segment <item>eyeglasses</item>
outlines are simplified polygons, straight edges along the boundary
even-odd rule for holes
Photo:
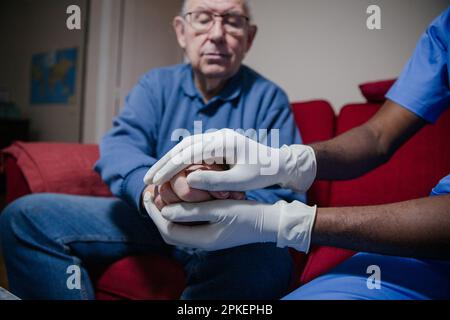
[[[240,14],[234,13],[217,14],[207,11],[195,11],[193,12],[189,12],[184,15],[185,20],[188,21],[195,31],[202,33],[206,33],[210,31],[214,24],[216,17],[221,17],[224,28],[227,33],[234,35],[242,35],[246,26],[249,21],[249,17]]]

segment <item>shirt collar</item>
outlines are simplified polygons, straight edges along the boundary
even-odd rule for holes
[[[241,93],[243,84],[242,80],[242,71],[243,67],[241,66],[238,72],[231,78],[227,82],[225,86],[217,96],[212,99],[213,100],[219,99],[223,101],[231,101],[237,98]],[[202,98],[201,94],[196,87],[193,76],[193,71],[191,65],[187,65],[183,74],[182,85],[183,90],[186,95],[193,98],[195,97]]]

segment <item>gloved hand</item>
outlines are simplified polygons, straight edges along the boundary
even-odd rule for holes
[[[280,201],[272,205],[250,201],[228,200],[216,200],[202,203],[182,203],[166,206],[161,211],[162,216],[158,215],[154,220],[166,242],[173,244],[213,251],[253,243],[274,242],[279,247],[291,247],[302,252],[308,252],[310,247],[311,235],[316,213],[316,207],[311,207],[297,201],[290,203]],[[179,225],[173,222],[194,222],[197,221],[209,221],[209,224],[191,227]]]
[[[143,199],[143,203],[146,210],[152,220],[158,229],[163,239],[166,243],[171,245],[189,247],[196,248],[191,242],[193,235],[192,231],[192,227],[184,224],[174,223],[167,220],[161,215],[161,211],[158,209],[154,203],[154,196],[151,192],[147,191],[144,195]],[[202,228],[200,226],[196,228]]]
[[[230,129],[224,129],[211,133],[191,136],[185,139],[177,145],[162,158],[149,170],[144,179],[145,183],[160,185],[171,179],[176,174],[191,164],[201,161],[208,163],[224,161],[231,169],[220,172],[200,171],[192,173],[187,177],[187,181],[190,186],[197,189],[212,191],[247,191],[266,187],[278,184],[283,187],[290,188],[298,192],[303,192],[308,190],[316,176],[316,160],[314,151],[310,146],[300,145],[283,146],[279,149],[266,146],[248,138]]]

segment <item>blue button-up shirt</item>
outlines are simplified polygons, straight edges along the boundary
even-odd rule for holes
[[[113,128],[103,139],[100,145],[101,156],[95,167],[115,195],[124,199],[140,210],[140,199],[145,186],[142,179],[150,167],[180,141],[180,136],[203,133],[207,130],[225,128],[246,130],[267,130],[269,144],[274,136],[270,130],[279,129],[279,145],[301,144],[301,139],[293,118],[289,102],[285,93],[277,86],[246,66],[242,66],[237,74],[230,79],[219,94],[206,103],[194,83],[192,66],[186,64],[152,70],[143,76],[127,97],[123,112],[113,120]],[[305,201],[305,196],[276,186],[269,188],[247,192],[247,199],[268,203],[273,203],[279,200],[293,201],[294,200]]]

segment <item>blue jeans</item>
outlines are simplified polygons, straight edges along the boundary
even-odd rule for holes
[[[328,273],[306,284],[285,297],[284,300],[426,300],[431,299],[446,300],[450,299],[450,262],[442,261],[425,260],[366,253],[358,253]],[[378,266],[379,286],[375,286],[374,270],[368,270],[368,266]]]
[[[198,250],[184,251],[165,244],[152,221],[139,215],[137,211],[129,206],[122,200],[115,198],[102,198],[49,194],[34,194],[19,199],[7,206],[0,216],[0,237],[8,275],[10,291],[22,299],[95,299],[95,292],[88,271],[91,266],[106,265],[127,256],[159,253],[171,256],[183,264],[186,272],[187,285],[180,299],[276,299],[286,294],[290,284],[293,265],[288,250],[276,248],[274,244],[262,244],[248,245],[220,251],[208,252]],[[80,287],[74,289],[68,286],[69,266],[78,266],[81,276]]]

